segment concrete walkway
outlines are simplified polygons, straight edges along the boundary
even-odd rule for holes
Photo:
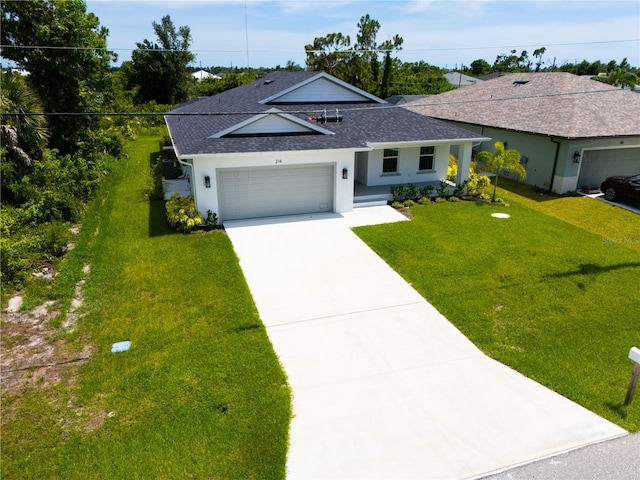
[[[624,430],[495,361],[489,359],[354,234],[350,226],[402,220],[402,216],[388,206],[356,209],[348,215],[329,214],[224,223],[270,338],[288,376],[295,400],[287,465],[289,478],[318,479],[390,478],[461,479],[478,477],[626,434]]]

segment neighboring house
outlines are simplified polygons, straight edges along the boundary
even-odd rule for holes
[[[444,74],[444,76],[450,84],[456,87],[460,88],[464,87],[477,85],[484,82],[481,79],[473,77],[457,72],[451,72]]]
[[[200,213],[215,212],[223,220],[322,212],[350,212],[358,200],[378,194],[384,199],[388,198],[390,185],[408,183],[420,184],[435,183],[446,178],[449,153],[457,153],[459,160],[459,181],[467,179],[473,146],[489,138],[394,106],[323,72],[274,72],[261,79],[211,97],[194,99],[170,111],[165,118],[176,155],[189,182]]]
[[[387,98],[386,101],[394,105],[400,105],[430,97],[430,95],[394,95]]]
[[[640,95],[599,82],[567,73],[519,73],[507,74],[473,87],[448,92],[402,106],[415,112],[437,118],[493,139],[481,145],[481,149],[493,151],[493,142],[499,140],[520,152],[527,174],[527,183],[559,193],[577,190],[582,187],[598,187],[607,176],[640,174]]]
[[[204,70],[200,70],[193,73],[192,72],[192,77],[198,81],[201,81],[207,79],[211,79],[218,80],[222,78],[218,75],[212,74]]]

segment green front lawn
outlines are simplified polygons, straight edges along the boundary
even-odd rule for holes
[[[290,414],[290,390],[259,317],[229,239],[223,231],[185,235],[173,232],[166,223],[163,201],[148,201],[150,160],[157,156],[159,136],[148,136],[129,145],[129,159],[115,171],[118,178],[107,185],[87,216],[78,246],[68,254],[67,267],[79,272],[85,262],[92,267],[84,285],[84,317],[80,319],[74,333],[65,332],[57,318],[58,336],[50,342],[64,341],[78,350],[90,346],[92,356],[73,377],[54,386],[39,385],[25,388],[21,395],[3,397],[2,456],[2,478],[118,479],[123,478],[284,478]],[[113,342],[131,340],[130,351],[111,354]]]
[[[632,368],[628,353],[632,346],[640,346],[640,254],[640,219],[638,215],[589,198],[544,196],[527,189],[520,191],[508,182],[504,183],[510,190],[500,189],[500,196],[510,203],[509,207],[471,202],[433,204],[413,207],[414,218],[409,222],[357,228],[355,232],[466,335],[487,354],[631,431],[640,430],[640,395],[628,407],[623,404]],[[509,213],[510,219],[492,218],[492,212]]]

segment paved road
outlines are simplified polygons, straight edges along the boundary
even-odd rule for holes
[[[292,386],[294,416],[291,426],[287,466],[289,478],[436,478],[459,479],[472,478],[625,434],[624,430],[484,355],[445,318],[352,232],[349,226],[405,219],[397,211],[385,206],[358,209],[349,215],[328,214],[225,223],[266,330]]]
[[[497,474],[483,478],[488,480],[640,480],[640,432],[585,447],[563,454],[542,460]]]

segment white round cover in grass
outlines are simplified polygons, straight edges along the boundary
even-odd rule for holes
[[[492,213],[491,216],[497,218],[510,218],[510,215],[505,213]]]

